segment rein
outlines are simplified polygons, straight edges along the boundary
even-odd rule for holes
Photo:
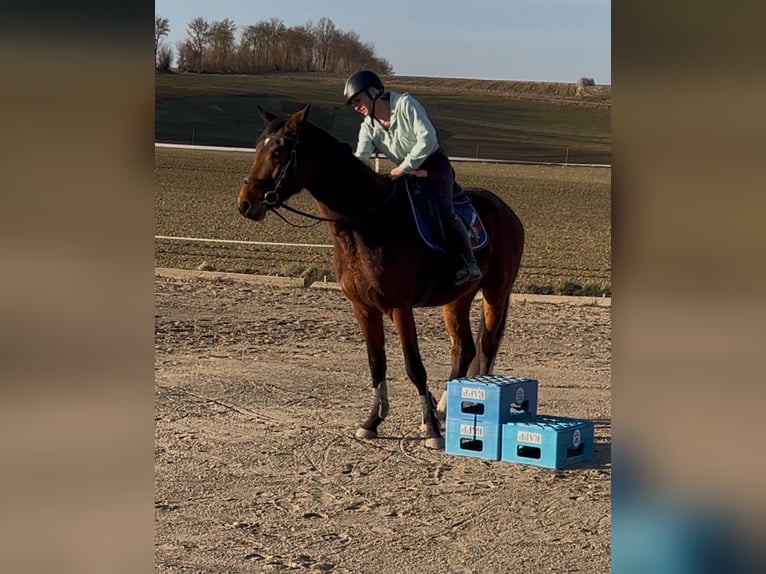
[[[380,209],[386,205],[393,197],[397,190],[397,186],[394,184],[386,198],[378,204],[363,214],[355,217],[341,216],[337,218],[327,218],[315,215],[296,209],[285,204],[279,205],[269,205],[269,209],[286,221],[276,210],[279,208],[283,208],[298,215],[321,222],[322,221],[337,223],[353,223],[361,221],[373,215]],[[409,187],[409,180],[407,184]]]
[[[246,184],[253,184],[265,190],[263,202],[268,210],[272,211],[288,224],[297,227],[311,227],[297,225],[289,221],[276,210],[283,208],[293,213],[319,222],[323,221],[335,223],[353,223],[361,221],[373,215],[390,201],[398,190],[395,182],[388,195],[379,203],[360,216],[353,217],[341,216],[337,218],[328,218],[311,214],[286,205],[280,196],[279,192],[291,167],[297,178],[298,171],[297,151],[301,126],[298,130],[294,138],[287,136],[281,136],[286,140],[292,142],[292,146],[288,160],[282,167],[274,183],[258,178],[246,177],[242,180]],[[410,181],[407,177],[405,184],[409,192]]]

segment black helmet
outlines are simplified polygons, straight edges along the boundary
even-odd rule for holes
[[[350,104],[352,98],[361,92],[366,91],[374,99],[384,91],[384,86],[380,78],[375,73],[365,70],[354,73],[347,79],[344,90],[344,96],[346,100],[346,105]],[[370,94],[369,89],[372,88],[378,89],[376,94]]]

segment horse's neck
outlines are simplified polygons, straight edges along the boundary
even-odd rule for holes
[[[317,169],[313,170],[314,175],[306,187],[327,217],[352,219],[370,215],[384,204],[391,194],[393,188],[390,180],[377,174],[352,155],[343,153],[334,159],[320,159]]]

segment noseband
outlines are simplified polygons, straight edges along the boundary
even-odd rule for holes
[[[263,202],[267,207],[272,208],[280,204],[284,200],[280,197],[279,192],[290,169],[292,168],[295,175],[297,175],[297,148],[299,140],[300,127],[294,138],[286,136],[281,136],[285,140],[293,143],[288,160],[282,167],[275,181],[273,182],[258,178],[246,177],[242,180],[246,184],[252,184],[256,185],[265,191]]]

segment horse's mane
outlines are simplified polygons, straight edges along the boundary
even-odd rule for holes
[[[385,179],[385,177],[378,173],[369,166],[367,162],[356,157],[353,148],[349,143],[340,141],[330,133],[315,124],[309,123],[308,125],[326,141],[322,142],[327,145],[336,152],[339,157],[344,160],[357,167],[361,167],[360,171],[365,172],[376,180]]]

